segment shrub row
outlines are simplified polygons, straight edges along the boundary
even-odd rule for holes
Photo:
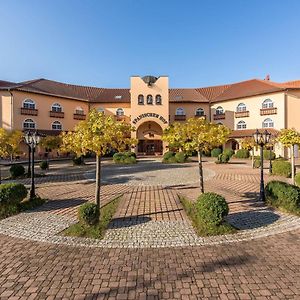
[[[188,155],[184,152],[175,152],[169,151],[164,154],[162,162],[165,163],[183,163],[187,161],[188,157]]]
[[[114,162],[120,164],[132,164],[136,163],[136,154],[133,152],[119,152],[114,154],[113,157]]]

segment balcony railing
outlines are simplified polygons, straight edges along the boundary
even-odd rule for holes
[[[175,121],[185,121],[186,119],[186,115],[175,115],[174,118]]]
[[[249,111],[242,111],[238,112],[235,112],[235,118],[240,118],[249,117]]]
[[[85,120],[86,119],[86,115],[84,114],[80,114],[74,113],[73,115],[73,119],[78,120]]]
[[[50,111],[49,114],[50,117],[57,118],[64,118],[64,112]]]
[[[218,120],[225,119],[225,113],[221,114],[214,114],[213,117],[214,120]]]
[[[277,114],[277,108],[263,108],[261,109],[260,110],[260,114],[261,116],[270,115]]]
[[[193,117],[198,118],[202,118],[206,119],[206,115],[196,115]]]
[[[38,110],[36,109],[25,108],[21,108],[21,115],[26,115],[37,116],[38,114]]]
[[[124,115],[115,115],[115,120],[118,121],[125,121],[126,120],[126,116]]]

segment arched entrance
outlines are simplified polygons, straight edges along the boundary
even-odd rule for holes
[[[163,144],[161,139],[163,131],[160,125],[155,122],[151,121],[146,121],[139,126],[137,130],[138,147],[138,154],[147,155],[161,155],[163,151]]]

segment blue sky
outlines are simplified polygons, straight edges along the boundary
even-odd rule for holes
[[[273,81],[285,81],[300,78],[300,0],[248,0],[208,0],[204,1],[180,0],[88,0],[84,1],[70,0],[35,0],[0,0],[0,24],[1,32],[0,55],[0,79],[14,81],[28,80],[41,77],[64,82],[104,87],[129,87],[129,75],[169,75],[171,87],[199,87],[239,81],[254,78],[264,78],[266,74],[270,74]]]

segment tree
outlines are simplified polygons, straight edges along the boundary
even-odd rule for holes
[[[117,130],[114,135],[113,138],[113,144],[115,149],[119,152],[123,152],[127,149],[129,145],[136,145],[138,140],[131,138],[131,132],[136,130],[129,124],[124,122],[117,122]]]
[[[291,169],[292,179],[292,183],[295,184],[295,167],[294,146],[296,145],[300,145],[300,133],[298,132],[294,129],[282,129],[280,132],[278,137],[277,140],[279,142],[286,147],[289,147],[290,149],[290,155],[292,170]]]
[[[77,156],[84,155],[88,152],[93,152],[96,156],[96,177],[95,200],[96,205],[100,208],[100,198],[101,176],[101,157],[106,154],[108,149],[115,148],[120,139],[124,139],[128,144],[132,143],[130,138],[126,138],[134,129],[130,126],[123,126],[123,124],[114,120],[113,118],[95,110],[92,110],[85,121],[82,121],[76,125],[73,132],[62,133],[62,143],[61,150],[67,152],[71,151],[75,152]]]
[[[253,137],[246,137],[242,139],[241,145],[242,149],[245,149],[249,151],[253,150],[252,151],[252,169],[254,166],[254,150],[256,145]]]
[[[184,143],[183,137],[184,138],[183,134],[184,128],[183,123],[175,122],[169,126],[164,130],[164,134],[163,135],[162,140],[168,142],[169,146],[168,144],[169,149],[175,149],[182,150],[182,146]]]
[[[199,177],[200,181],[200,189],[201,193],[204,193],[203,167],[202,162],[202,153],[213,148],[224,144],[227,140],[230,133],[230,129],[223,125],[219,125],[211,123],[208,123],[205,119],[201,118],[191,118],[185,123],[179,124],[175,126],[170,126],[164,131],[164,135],[163,139],[168,142],[172,143],[174,141],[179,144],[180,144],[183,149],[187,151],[196,151],[198,154]]]
[[[59,149],[62,143],[62,138],[59,136],[46,136],[41,139],[40,145],[45,148],[53,150],[55,149]]]
[[[4,130],[6,129],[0,128],[0,156],[6,157],[10,157],[11,162],[13,160],[14,156],[20,153],[20,143],[22,142],[23,138],[23,133],[18,130],[8,131]]]

